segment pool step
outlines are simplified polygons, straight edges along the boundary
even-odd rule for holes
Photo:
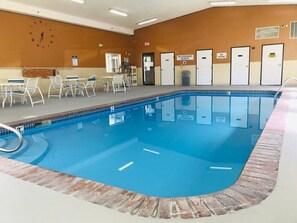
[[[23,144],[19,150],[15,152],[11,153],[6,153],[0,152],[0,156],[16,160],[23,162],[34,164],[39,160],[47,153],[48,147],[48,143],[46,139],[42,137],[35,135],[31,135],[33,136],[24,136],[24,139]],[[17,137],[12,137],[14,138],[1,139],[0,143],[4,143],[5,148],[11,148],[15,146],[17,142]]]

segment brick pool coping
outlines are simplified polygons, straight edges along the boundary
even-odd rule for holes
[[[4,173],[29,182],[66,194],[125,213],[146,217],[167,219],[174,218],[178,218],[187,219],[205,217],[230,213],[256,205],[268,197],[275,187],[277,179],[279,159],[280,157],[285,126],[285,117],[288,110],[288,101],[289,93],[284,92],[269,119],[245,166],[238,180],[230,187],[221,191],[207,195],[175,198],[162,198],[144,195],[119,188],[54,171],[9,159],[0,157],[0,172]],[[51,116],[41,117],[35,120],[42,120],[60,116],[62,113]],[[89,111],[100,106],[84,109],[84,111]],[[75,110],[72,114],[82,111]],[[66,112],[62,115],[70,114]],[[30,123],[28,121],[20,123]]]

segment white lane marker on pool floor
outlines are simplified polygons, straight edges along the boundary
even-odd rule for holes
[[[155,151],[144,148],[142,149],[147,152],[148,152],[159,155],[161,153],[156,151]]]
[[[120,171],[124,170],[125,169],[134,164],[134,162],[130,162],[126,164],[118,169]]]
[[[215,166],[211,166],[210,169],[219,170],[232,170],[232,168],[230,167],[225,167]]]

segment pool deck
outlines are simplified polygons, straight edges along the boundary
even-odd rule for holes
[[[228,189],[209,195],[175,199],[163,199],[152,197],[148,197],[108,186],[72,177],[24,164],[0,158],[0,197],[1,207],[0,222],[96,222],[100,221],[109,222],[163,222],[170,218],[169,222],[182,222],[186,221],[205,222],[284,222],[293,223],[297,222],[297,207],[296,203],[297,197],[297,151],[294,144],[297,134],[297,91],[286,90],[268,122],[242,174],[237,182]],[[53,99],[47,100],[45,105],[37,105],[33,108],[25,105],[18,105],[0,110],[0,122],[13,122],[77,109],[111,103],[179,90],[190,89],[225,90],[275,90],[275,87],[240,87],[221,86],[215,87],[138,87],[126,93],[103,93],[93,98],[81,98]],[[48,180],[43,180],[46,175]]]

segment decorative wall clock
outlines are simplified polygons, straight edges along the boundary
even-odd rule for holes
[[[31,41],[36,47],[44,49],[52,47],[54,43],[54,36],[53,29],[48,26],[47,23],[42,20],[35,20],[30,26],[29,36],[30,36]]]

